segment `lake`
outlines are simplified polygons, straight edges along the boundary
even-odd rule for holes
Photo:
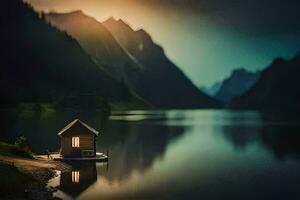
[[[70,163],[73,168],[71,172],[58,172],[58,176],[50,181],[49,186],[57,186],[56,196],[65,199],[196,199],[288,199],[300,199],[299,185],[300,175],[300,125],[282,122],[266,122],[259,112],[246,111],[208,110],[175,111],[136,111],[115,113],[108,119],[97,114],[61,113],[44,114],[24,113],[17,116],[2,115],[6,123],[1,124],[3,133],[1,139],[7,141],[13,141],[18,135],[23,134],[29,139],[31,148],[38,152],[43,152],[47,149],[54,151],[59,148],[58,139],[56,135],[60,128],[77,116],[100,131],[100,135],[97,140],[97,151],[108,152],[110,158],[108,164],[91,162],[79,163]]]

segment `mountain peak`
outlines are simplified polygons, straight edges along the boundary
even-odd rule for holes
[[[112,16],[109,17],[109,18],[104,21],[105,24],[105,22],[108,23],[114,23],[118,21]]]
[[[150,35],[142,28],[138,29],[136,32],[135,30],[136,34],[137,34],[142,38],[144,38],[142,39],[148,41],[152,42],[152,39]]]
[[[231,102],[231,106],[235,108],[250,109],[256,109],[269,112],[280,111],[278,114],[282,114],[284,113],[289,114],[287,119],[291,119],[294,117],[289,112],[297,114],[297,117],[300,110],[299,103],[300,96],[299,81],[300,67],[299,69],[300,60],[295,60],[295,58],[290,59],[276,58],[273,63],[263,70],[260,78],[251,89],[250,89],[243,94],[238,96]]]
[[[125,21],[120,18],[116,21],[119,23],[123,24],[127,24],[128,25]]]
[[[121,19],[118,19],[117,21],[120,26],[124,28],[129,29],[132,31],[133,31],[133,30],[129,24],[125,21]]]
[[[275,58],[272,64],[273,65],[279,65],[285,62],[286,62],[286,60],[280,57],[276,57],[278,58]]]
[[[75,10],[73,11],[72,11],[68,13],[65,13],[71,15],[80,16],[85,15],[82,10]]]
[[[87,16],[80,10],[74,10],[76,11],[72,11],[64,13],[51,12],[46,15],[50,16],[67,16],[78,17]]]
[[[120,28],[124,30],[124,29],[128,31],[133,32],[133,30],[129,24],[123,20],[121,19],[117,19],[111,16],[112,17],[110,17],[102,23],[104,26],[109,27],[116,27]]]
[[[83,14],[83,11],[81,10],[75,10],[69,13],[78,14]]]
[[[128,25],[125,21],[119,18],[117,20],[114,16],[110,16],[110,17],[103,22],[103,23],[114,24],[118,23],[119,24],[124,24]]]
[[[242,74],[249,73],[249,71],[248,71],[244,68],[237,68],[239,69],[234,69],[232,72],[232,76]]]
[[[215,97],[219,100],[224,102],[227,103],[233,98],[240,95],[246,91],[256,83],[260,76],[260,72],[259,71],[253,72],[249,71],[244,68],[240,68],[238,69],[234,69],[229,77],[225,79],[217,92],[216,91]]]
[[[148,35],[148,33],[142,28],[139,29],[134,32],[141,34]]]

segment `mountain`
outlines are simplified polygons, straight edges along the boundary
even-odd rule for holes
[[[193,84],[165,55],[162,48],[155,44],[147,33],[143,30],[134,31],[131,27],[121,20],[109,19],[102,24],[93,18],[85,15],[80,11],[75,12],[60,14],[50,13],[46,15],[46,19],[53,25],[65,31],[77,40],[83,48],[93,59],[104,70],[116,79],[124,82],[133,92],[152,105],[156,107],[165,109],[172,108],[200,108],[217,106],[217,102],[197,89]]]
[[[275,59],[271,65],[261,72],[261,76],[257,82],[245,93],[238,97],[234,98],[230,105],[230,106],[234,108],[245,109],[256,109],[264,111],[275,111],[279,113],[287,112],[291,112],[299,114],[300,108],[300,86],[299,88],[300,82],[299,76],[300,74],[300,54],[294,58],[289,60],[280,59],[282,58]]]
[[[113,78],[105,71],[95,64],[76,41],[63,32],[62,32],[45,22],[42,15],[35,13],[31,7],[19,0],[6,0],[1,3],[0,23],[1,29],[0,35],[1,47],[0,57],[1,63],[0,85],[1,91],[1,107],[13,106],[20,103],[33,102],[44,102],[58,104],[65,106],[69,106],[74,102],[78,107],[85,103],[84,107],[107,101],[121,103],[140,102],[131,93],[123,83]]]
[[[202,91],[210,96],[212,96],[212,97],[216,95],[216,94],[219,90],[222,84],[222,82],[217,82],[213,84],[213,85],[205,87],[206,86],[201,86],[199,87]]]
[[[217,99],[223,102],[227,103],[233,98],[242,94],[247,91],[250,87],[254,85],[259,78],[260,76],[260,72],[250,72],[244,69],[237,69],[232,72],[230,76],[223,81],[219,89],[214,96]]]
[[[116,79],[120,81],[125,80],[127,76],[126,76],[125,72],[128,67],[128,70],[138,70],[139,66],[135,63],[130,58],[124,49],[122,49],[111,33],[100,23],[93,18],[85,16],[81,11],[76,11],[69,13],[62,14],[50,13],[45,16],[46,20],[54,26],[66,32],[76,39],[82,47],[100,67]]]

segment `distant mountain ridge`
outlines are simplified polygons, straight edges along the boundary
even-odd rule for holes
[[[210,86],[199,86],[200,89],[207,94],[213,97],[213,96],[217,95],[216,94],[219,90],[222,85],[222,84],[221,80],[220,82],[217,82]]]
[[[233,99],[231,103],[230,102],[230,107],[234,108],[245,109],[256,109],[264,111],[276,111],[280,113],[289,112],[298,113],[299,115],[300,109],[300,86],[299,88],[300,82],[299,76],[300,74],[300,53],[294,58],[289,60],[285,60],[280,58],[275,59],[271,65],[261,72],[261,76],[259,80],[245,93]]]
[[[258,71],[254,72],[250,72],[242,68],[241,69],[237,69],[232,71],[231,75],[222,82],[220,87],[218,91],[215,93],[214,97],[219,100],[225,103],[226,103],[230,102],[233,98],[238,96],[244,93],[256,83],[260,76],[260,72]]]
[[[154,43],[149,35],[143,30],[134,31],[130,26],[123,21],[111,18],[106,21],[101,23],[94,19],[85,15],[80,11],[61,14],[50,13],[46,15],[46,19],[52,24],[60,29],[65,31],[77,40],[83,48],[93,59],[98,64],[109,74],[114,78],[123,82],[136,94],[154,106],[160,108],[196,108],[215,107],[219,104],[212,98],[198,90],[194,85],[165,55],[162,48]]]
[[[133,95],[123,83],[113,78],[104,70],[98,67],[83,50],[77,42],[66,34],[47,24],[41,16],[33,11],[29,5],[19,0],[6,0],[0,3],[2,11],[0,14],[1,18],[0,23],[1,28],[0,37],[2,49],[0,56],[1,63],[0,86],[2,92],[1,99],[1,107],[10,106],[24,102],[43,102],[59,104],[66,106],[74,103],[78,106],[92,106],[93,103],[101,105],[101,101],[105,101],[123,103],[139,102],[143,103]],[[104,108],[108,105],[102,105]]]

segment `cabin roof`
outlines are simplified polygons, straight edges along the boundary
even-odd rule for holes
[[[58,134],[58,135],[62,135],[64,133],[73,126],[78,123],[79,123],[85,127],[86,128],[93,133],[98,136],[99,132],[97,131],[96,130],[85,123],[78,119],[76,119],[74,120],[62,129]]]

